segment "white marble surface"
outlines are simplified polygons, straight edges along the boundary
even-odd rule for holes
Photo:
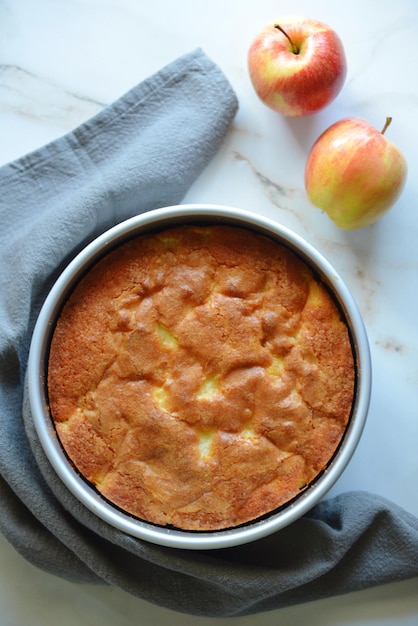
[[[238,94],[240,109],[231,132],[220,152],[188,193],[184,201],[229,204],[262,213],[287,225],[318,247],[342,275],[357,300],[368,331],[373,362],[374,382],[369,416],[364,436],[349,466],[330,494],[360,488],[381,494],[418,516],[417,480],[418,476],[418,335],[416,331],[418,251],[418,122],[418,3],[414,0],[350,0],[350,4],[325,0],[256,0],[152,0],[0,0],[0,164],[6,163],[68,131],[152,73],[180,55],[200,46],[222,68]],[[388,114],[394,118],[387,135],[402,148],[410,166],[407,187],[395,207],[375,225],[349,234],[337,230],[324,214],[310,205],[303,189],[303,168],[308,149],[319,133],[335,120],[350,115],[363,116],[380,128]],[[263,24],[291,12],[314,17],[330,23],[343,39],[348,59],[348,81],[338,98],[325,110],[310,119],[285,120],[262,105],[253,92],[246,69],[246,52],[252,38]],[[114,589],[74,585],[40,572],[21,559],[0,536],[0,602],[2,626],[37,626],[58,622],[63,626],[82,624],[178,624],[202,626],[215,620],[180,615],[143,602]],[[418,624],[418,582],[413,580],[258,616],[257,624],[360,626],[410,626]],[[255,618],[218,619],[219,624],[253,624]]]

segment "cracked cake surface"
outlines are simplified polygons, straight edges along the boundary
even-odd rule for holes
[[[63,307],[52,338],[48,366],[48,388],[50,408],[59,439],[75,467],[106,499],[130,514],[150,522],[190,530],[217,530],[250,522],[287,503],[308,486],[329,463],[343,437],[350,416],[355,386],[354,360],[347,327],[332,297],[306,264],[285,247],[264,236],[236,226],[216,225],[212,226],[181,226],[134,238],[107,254],[82,278]]]

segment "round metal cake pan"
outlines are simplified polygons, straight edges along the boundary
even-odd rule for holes
[[[276,222],[254,213],[219,205],[180,205],[150,211],[122,222],[101,235],[80,252],[61,274],[48,295],[41,310],[34,331],[29,352],[28,373],[29,400],[36,431],[47,458],[61,480],[72,494],[88,509],[107,523],[125,533],[156,544],[183,549],[210,549],[235,546],[259,539],[289,525],[309,511],[330,490],[347,466],[360,440],[367,416],[371,390],[371,361],[367,336],[360,312],[347,286],[323,255],[298,235]],[[226,224],[248,228],[270,237],[287,246],[307,262],[329,287],[338,303],[345,318],[350,332],[356,367],[356,389],[352,412],[344,438],[328,467],[310,486],[292,501],[274,513],[258,521],[228,530],[192,532],[156,526],[135,518],[113,506],[77,473],[64,452],[58,439],[48,407],[47,380],[48,351],[57,318],[71,290],[94,263],[112,249],[130,238],[158,229],[189,223]]]

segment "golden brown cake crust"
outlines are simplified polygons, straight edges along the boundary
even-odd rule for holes
[[[212,530],[236,526],[263,516],[296,496],[325,468],[340,443],[351,413],[355,376],[353,356],[347,328],[327,290],[313,276],[309,268],[288,249],[248,230],[229,226],[184,226],[137,238],[112,251],[83,278],[64,307],[53,336],[49,358],[48,381],[50,407],[61,443],[77,468],[110,501],[135,516],[157,524],[192,530]]]

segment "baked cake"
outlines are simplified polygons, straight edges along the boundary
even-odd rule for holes
[[[61,444],[76,468],[106,499],[129,514],[155,524],[196,531],[207,531],[234,527],[262,517],[298,496],[326,467],[342,439],[349,419],[354,395],[355,367],[348,329],[332,297],[308,266],[287,248],[262,235],[235,226],[215,225],[211,226],[181,226],[133,238],[107,254],[81,280],[63,308],[54,331],[49,355],[48,380],[50,409]]]

